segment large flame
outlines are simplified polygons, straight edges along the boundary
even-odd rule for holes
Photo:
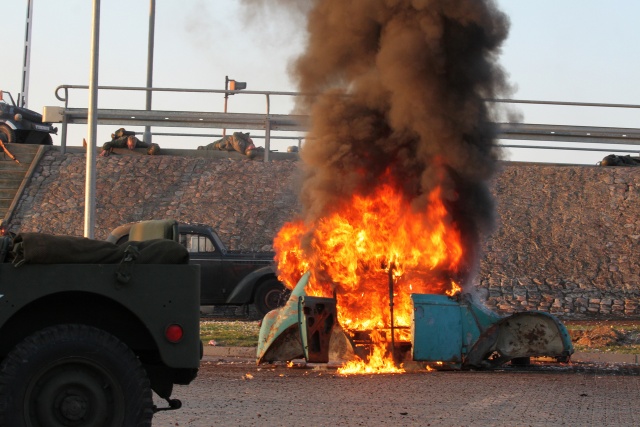
[[[380,184],[369,196],[354,195],[349,203],[336,209],[334,213],[310,225],[300,221],[288,223],[279,232],[274,243],[280,278],[291,289],[306,271],[312,272],[305,292],[313,296],[336,296],[338,320],[345,331],[389,330],[391,326],[391,281],[393,285],[393,326],[399,328],[394,336],[395,340],[407,340],[408,330],[402,328],[410,325],[412,308],[410,293],[452,293],[459,289],[454,281],[458,274],[459,265],[463,255],[460,233],[451,221],[441,197],[439,186],[427,195],[426,209],[416,212],[392,183]],[[388,339],[377,339],[369,364],[362,363],[359,372],[395,372],[391,357],[385,349]],[[385,351],[387,360],[376,360]]]

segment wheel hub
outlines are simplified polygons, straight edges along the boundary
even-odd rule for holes
[[[80,396],[72,395],[64,398],[61,404],[60,409],[61,414],[68,420],[76,421],[81,419],[85,416],[87,412],[87,408],[88,404],[85,398]]]

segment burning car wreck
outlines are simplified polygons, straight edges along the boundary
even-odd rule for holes
[[[346,364],[339,372],[350,373],[396,372],[403,362],[414,361],[436,369],[479,369],[494,368],[513,360],[543,356],[555,358],[559,362],[568,362],[574,350],[567,329],[556,317],[541,311],[523,312],[504,317],[489,311],[469,294],[458,293],[454,295],[412,294],[413,314],[410,329],[403,327],[395,328],[393,324],[388,328],[376,331],[363,331],[345,330],[337,323],[335,298],[308,297],[304,291],[310,275],[305,273],[285,306],[268,313],[263,320],[258,344],[257,363],[302,359],[314,363]],[[386,358],[386,363],[372,368],[368,359],[373,356]],[[384,344],[376,350],[372,335],[378,336],[375,342]]]
[[[303,357],[310,361],[345,360],[339,372],[398,372],[400,363],[411,360],[457,369],[496,367],[511,360],[544,355],[567,361],[573,352],[567,329],[554,317],[544,312],[525,312],[502,317],[483,307],[474,282],[481,258],[481,249],[497,224],[490,182],[498,169],[501,152],[494,123],[513,113],[486,101],[509,96],[513,89],[497,59],[509,29],[509,19],[492,0],[468,0],[396,2],[345,2],[338,0],[315,0],[309,12],[307,49],[291,68],[303,94],[314,94],[298,99],[299,110],[311,114],[311,126],[301,151],[300,216],[281,227],[274,241],[279,280],[294,291],[286,306],[265,315],[259,339],[258,363]]]

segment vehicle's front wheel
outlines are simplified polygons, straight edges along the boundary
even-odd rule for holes
[[[150,426],[153,413],[153,403],[148,377],[134,353],[121,341],[105,331],[84,325],[66,324],[46,328],[26,338],[11,351],[0,367],[0,425],[45,427],[72,426],[78,427],[99,426]]]
[[[270,311],[285,304],[288,296],[289,292],[277,279],[270,279],[260,284],[255,293],[254,300],[254,304],[261,315],[264,315]]]

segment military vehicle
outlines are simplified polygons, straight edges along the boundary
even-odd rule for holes
[[[42,115],[34,111],[18,106],[9,92],[0,90],[0,140],[6,143],[19,143],[34,144],[51,145],[52,141],[51,134],[57,134],[57,128],[48,123],[44,123]]]
[[[174,384],[187,385],[196,377],[203,351],[199,333],[199,266],[188,264],[188,251],[170,236],[177,225],[174,221],[158,221],[151,224],[140,223],[132,232],[137,241],[119,247],[108,242],[78,237],[29,233],[0,237],[0,426],[150,426],[154,413],[161,410],[178,409],[182,402],[171,398]],[[168,403],[159,407],[154,405],[152,391]]]

